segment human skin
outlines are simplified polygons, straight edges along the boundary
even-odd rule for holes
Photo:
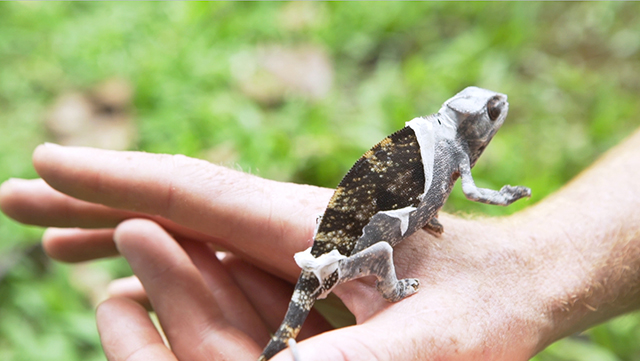
[[[43,180],[9,180],[0,187],[0,207],[9,216],[23,223],[51,227],[42,238],[48,255],[62,261],[75,262],[120,254],[128,260],[137,278],[115,281],[110,288],[113,297],[98,306],[97,321],[102,343],[109,360],[255,360],[281,320],[299,271],[291,255],[310,246],[316,215],[321,213],[333,191],[327,189],[271,181],[185,157],[42,145],[33,154],[34,165]],[[420,278],[421,292],[394,304],[386,302],[378,294],[370,278],[342,284],[333,291],[356,317],[357,325],[334,330],[316,313],[311,314],[300,335],[299,351],[303,360],[526,360],[556,340],[614,316],[638,308],[640,288],[640,134],[636,132],[558,192],[519,213],[506,217],[466,219],[441,213],[440,220],[446,230],[439,238],[421,230],[394,248],[394,259],[399,277]],[[156,313],[172,349],[165,346],[143,306],[148,300]],[[286,349],[273,360],[291,360],[291,353]],[[219,260],[213,246],[227,250],[227,256]]]

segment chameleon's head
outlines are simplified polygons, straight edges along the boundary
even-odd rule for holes
[[[468,143],[470,159],[472,166],[503,123],[507,115],[509,106],[506,95],[476,87],[467,87],[450,99],[444,103],[439,113],[447,117],[456,124],[457,132],[458,136]]]

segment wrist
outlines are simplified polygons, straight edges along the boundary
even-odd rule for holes
[[[537,351],[562,338],[581,331],[615,316],[637,309],[640,304],[638,298],[640,291],[640,232],[632,227],[618,226],[611,224],[598,224],[599,219],[589,219],[588,210],[572,209],[564,205],[549,208],[546,203],[533,208],[526,216],[527,221],[519,230],[532,248],[531,254],[535,255],[536,272],[532,282],[538,302],[541,306],[540,313],[543,322],[539,330],[539,341]],[[535,217],[536,213],[546,215],[542,217]],[[553,212],[553,208],[557,209],[558,213]]]

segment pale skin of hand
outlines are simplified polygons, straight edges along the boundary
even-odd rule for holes
[[[138,279],[116,280],[110,289],[114,297],[98,306],[97,323],[108,360],[254,360],[268,341],[268,330],[275,330],[281,320],[299,271],[291,255],[309,247],[316,216],[322,212],[333,191],[314,187],[273,182],[181,156],[108,151],[47,145],[36,148],[33,161],[42,180],[9,180],[0,189],[0,205],[5,213],[20,222],[50,227],[42,239],[45,250],[55,259],[72,262],[120,254],[127,259]],[[370,279],[348,282],[334,291],[356,317],[358,325],[334,330],[316,313],[311,314],[300,336],[299,350],[302,360],[526,360],[555,340],[640,306],[640,132],[635,133],[557,193],[513,216],[487,219],[465,219],[444,214],[439,217],[446,232],[438,238],[422,230],[396,247],[394,257],[399,277],[420,278],[421,291],[397,303],[388,303],[379,296]],[[142,305],[148,299],[157,314],[172,349],[166,347]],[[220,246],[233,254],[220,261],[210,245]],[[273,360],[291,360],[291,353],[286,349]]]

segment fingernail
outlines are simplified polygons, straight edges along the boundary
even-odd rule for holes
[[[61,145],[54,143],[49,142],[45,142],[44,145],[46,147],[58,147],[58,148],[62,147]]]

